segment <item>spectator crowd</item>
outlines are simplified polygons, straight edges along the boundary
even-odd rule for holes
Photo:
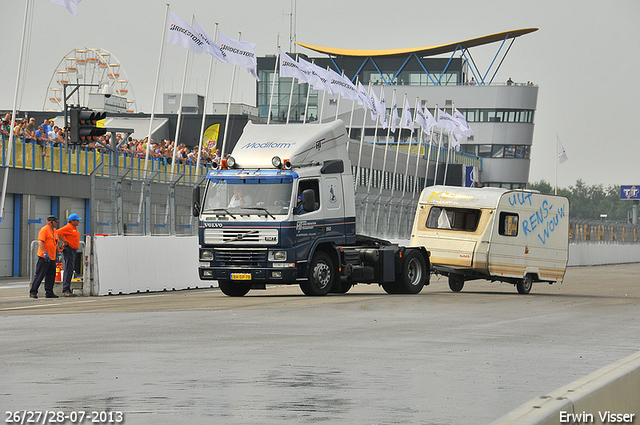
[[[15,140],[21,140],[25,142],[40,145],[42,149],[42,154],[45,158],[49,155],[48,147],[64,146],[66,135],[64,129],[54,124],[52,120],[45,119],[40,125],[36,124],[35,118],[23,118],[16,122],[11,121],[11,113],[5,113],[0,126],[0,138],[4,141],[8,141],[12,131]],[[116,132],[115,150],[112,146],[114,142],[110,133],[106,133],[97,140],[81,144],[80,148],[90,151],[109,152],[115,151],[126,156],[141,158],[145,158],[149,141],[147,137],[139,140],[131,137],[123,138],[127,136]],[[221,162],[219,149],[213,148],[200,150],[198,146],[191,148],[187,147],[184,143],[180,143],[177,147],[175,158],[177,164],[190,165],[196,165],[199,153],[201,155],[200,162],[203,166]],[[156,142],[151,138],[149,149],[149,155],[150,159],[162,162],[164,164],[171,164],[174,156],[175,142],[167,140]]]

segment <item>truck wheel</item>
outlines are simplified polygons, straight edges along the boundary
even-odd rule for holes
[[[450,274],[449,277],[449,285],[450,289],[454,292],[460,292],[463,288],[464,284],[464,280],[463,276],[456,274]]]
[[[518,293],[523,294],[529,294],[531,290],[533,281],[533,276],[530,274],[526,274],[523,279],[518,281],[516,285],[517,287]]]
[[[399,294],[401,293],[401,289],[399,285],[395,282],[386,282],[381,284],[381,285],[385,291],[389,294]]]
[[[225,295],[233,297],[240,297],[246,295],[249,291],[251,287],[250,283],[244,283],[236,282],[232,284],[230,280],[218,280],[219,288]]]
[[[418,294],[423,289],[428,272],[424,259],[418,250],[410,250],[405,252],[402,264],[402,273],[396,283],[399,287],[402,293],[411,294]]]
[[[338,289],[335,284],[332,286],[331,293],[339,293],[343,294],[348,292],[353,286],[352,284],[348,283],[342,282]]]
[[[335,267],[328,254],[321,252],[316,252],[314,255],[310,264],[308,279],[300,284],[302,291],[309,296],[323,296],[329,293],[331,289],[335,275]]]

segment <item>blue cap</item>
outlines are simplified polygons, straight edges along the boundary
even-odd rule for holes
[[[69,221],[74,220],[81,220],[83,219],[76,214],[74,213],[72,214],[68,217],[68,219]]]

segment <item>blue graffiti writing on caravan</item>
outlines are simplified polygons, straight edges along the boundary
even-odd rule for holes
[[[511,195],[508,199],[509,202],[511,206],[521,205],[528,204],[530,207],[532,204],[531,193],[519,192]]]
[[[537,212],[533,213],[528,219],[523,220],[522,227],[525,235],[537,232],[537,236],[544,245],[551,235],[558,226],[560,219],[565,217],[566,213],[564,205],[559,208],[555,211],[553,211],[553,206],[545,199]]]

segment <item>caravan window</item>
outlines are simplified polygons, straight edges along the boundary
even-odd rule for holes
[[[443,229],[472,232],[477,229],[480,216],[480,210],[455,208],[446,208],[434,206],[431,209],[427,218],[426,228]]]
[[[518,235],[518,215],[514,213],[500,212],[499,230],[499,234],[506,236],[512,236],[514,237]]]

